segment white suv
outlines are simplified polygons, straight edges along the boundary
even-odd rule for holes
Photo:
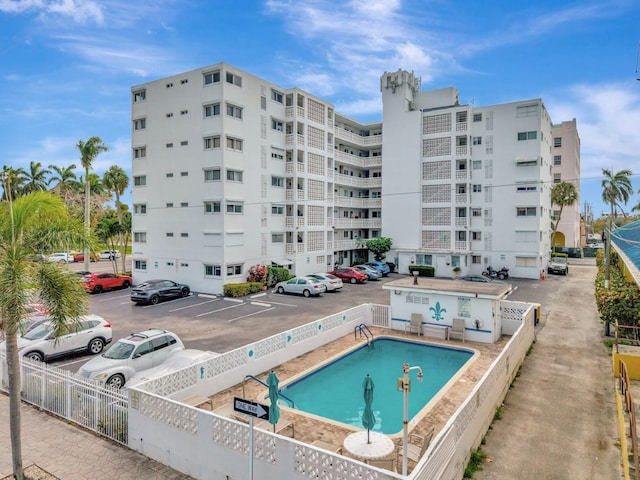
[[[67,253],[57,252],[58,253],[53,253],[45,257],[48,262],[57,263],[73,263],[74,261],[73,255],[71,253]]]
[[[47,361],[54,358],[78,352],[88,352],[92,354],[101,353],[105,345],[112,341],[112,331],[111,324],[103,318],[97,315],[87,315],[80,318],[77,323],[68,323],[67,332],[57,337],[54,334],[54,323],[46,321],[34,327],[18,338],[18,349],[21,355],[35,361]],[[0,346],[0,350],[5,351],[7,343],[3,342]]]
[[[134,333],[116,342],[104,353],[99,357],[92,359],[80,368],[78,372],[81,376],[113,387],[121,388],[136,372],[158,366],[176,352],[184,349],[183,343],[174,333],[160,329],[149,329],[138,333]]]

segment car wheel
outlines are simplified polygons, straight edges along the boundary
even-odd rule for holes
[[[281,286],[277,288],[277,293],[282,294],[284,294],[284,288]]]
[[[505,275],[503,274],[499,274],[498,277],[500,280],[504,280],[505,279]]]
[[[33,361],[42,362],[44,359],[44,357],[42,353],[33,351],[24,356]]]
[[[350,280],[351,285],[352,284],[356,284],[357,283],[357,279],[354,277],[353,276]]]
[[[100,285],[96,285],[93,290],[94,293],[99,294],[103,292],[103,287]]]
[[[309,298],[311,294],[309,290],[305,289],[303,292],[303,296]]]
[[[62,259],[57,263],[64,264],[67,262],[63,259]]]
[[[95,338],[89,343],[88,348],[89,352],[95,355],[101,353],[104,347],[104,342],[103,340],[99,338]]]
[[[151,304],[154,305],[158,304],[159,300],[159,295],[155,294],[151,296],[149,301],[150,301]]]
[[[181,290],[181,295],[182,297],[186,297],[188,296],[190,292],[188,288],[184,287]]]
[[[123,375],[119,374],[115,374],[108,378],[106,385],[120,389],[124,385],[125,381]]]
[[[122,285],[123,288],[129,288],[130,286],[130,282],[127,280],[125,280]]]

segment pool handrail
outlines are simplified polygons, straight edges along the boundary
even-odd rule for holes
[[[357,332],[359,329],[361,336],[364,334],[366,338],[368,343],[372,340],[374,336],[373,334],[367,325],[363,323],[362,323],[354,327],[354,338],[356,338]],[[370,338],[368,334],[370,334],[372,338]]]
[[[295,408],[295,405],[293,400],[286,396],[287,395],[282,394],[280,390],[278,390],[278,397],[282,398],[290,403],[290,408]],[[253,375],[247,374],[244,379],[245,381],[249,378],[254,380],[261,384],[262,385],[268,388],[268,385],[264,382],[258,378]],[[245,397],[244,382],[244,380],[242,385],[243,389],[243,397]]]

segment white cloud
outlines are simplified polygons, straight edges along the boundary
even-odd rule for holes
[[[104,19],[103,10],[101,5],[93,1],[87,0],[0,0],[0,12],[13,13],[37,13],[42,20],[46,20],[49,16],[53,15],[72,18],[75,22],[82,24],[89,23],[102,24]]]

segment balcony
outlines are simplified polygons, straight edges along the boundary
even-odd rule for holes
[[[288,243],[287,243],[285,248],[285,252],[287,255],[291,255],[296,253],[296,244]]]
[[[366,198],[348,197],[336,195],[335,200],[335,205],[337,206],[355,208],[382,208],[382,203],[381,198]]]
[[[362,168],[381,167],[382,165],[382,156],[363,157],[355,155],[350,154],[342,151],[336,151],[335,156],[337,162]]]
[[[382,223],[380,218],[355,219],[356,218],[336,218],[334,221],[334,226],[338,229],[376,229],[382,227]]]
[[[456,155],[467,155],[467,151],[468,151],[467,145],[459,145],[457,146],[456,147]]]
[[[455,226],[458,227],[467,227],[467,217],[456,217],[455,220]]]
[[[456,171],[456,175],[455,175],[457,180],[464,180],[469,178],[469,170],[464,169],[464,170],[459,169],[457,170]]]
[[[295,106],[287,106],[285,109],[285,115],[288,119],[289,118],[293,117],[294,113],[295,112],[299,118],[304,118],[304,108],[299,106],[293,107]]]
[[[459,252],[462,251],[470,251],[471,249],[470,242],[464,241],[455,241],[455,247],[454,245],[455,250]]]
[[[355,240],[338,240],[334,242],[334,251],[350,250],[357,249],[357,241]]]
[[[286,201],[290,202],[297,201],[303,201],[304,199],[304,190],[296,189],[298,190],[291,189],[287,189],[286,192]]]
[[[467,128],[468,124],[465,120],[465,122],[457,122],[456,125],[456,131],[467,131]]]
[[[286,134],[285,137],[285,145],[289,147],[290,147],[294,146],[294,142],[296,142],[295,145],[302,147],[304,146],[304,135],[300,134]]]
[[[345,140],[360,146],[369,147],[382,145],[382,134],[366,136],[364,136],[354,133],[343,128],[338,126],[336,126],[334,130],[335,132],[335,138]]]
[[[467,203],[470,201],[470,197],[469,194],[465,193],[461,193],[463,194],[456,194],[455,197],[455,202],[458,204]]]
[[[361,188],[380,188],[382,185],[382,177],[372,177],[366,178],[347,175],[336,173],[334,179],[335,183],[338,185],[351,186]]]

